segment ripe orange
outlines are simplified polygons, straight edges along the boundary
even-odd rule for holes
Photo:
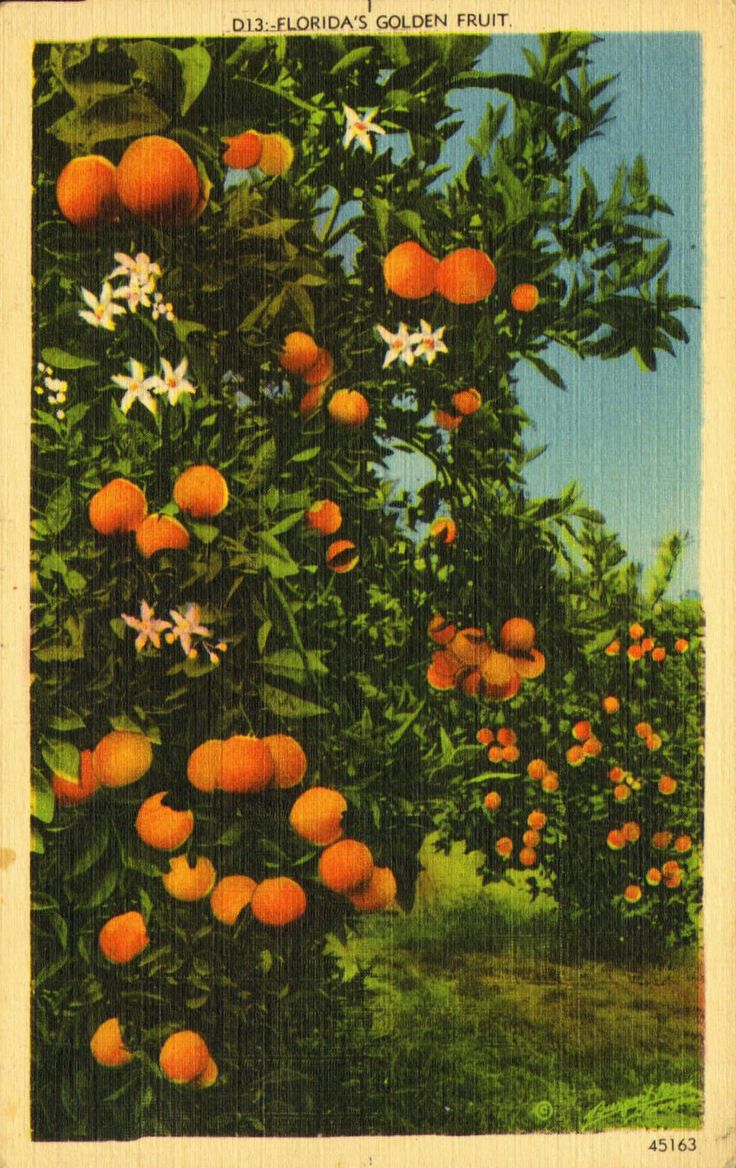
[[[269,786],[274,776],[274,762],[270,750],[263,740],[253,736],[235,735],[223,742],[219,785],[222,790],[233,793],[252,794],[261,792]]]
[[[651,652],[654,648],[655,644],[654,638],[650,637],[644,637],[641,641],[641,647],[644,654]]]
[[[170,860],[169,865],[169,872],[162,875],[162,881],[167,892],[178,901],[196,901],[209,895],[215,885],[217,877],[215,868],[208,858],[201,856],[197,858],[194,867],[190,867],[187,855],[183,854]]]
[[[431,619],[428,626],[428,634],[435,643],[442,645],[446,645],[450,643],[454,637],[456,632],[456,626],[448,621],[445,617],[439,614],[435,614]]]
[[[495,811],[502,805],[502,797],[497,791],[489,791],[484,798],[484,806],[488,811]]]
[[[692,848],[692,838],[688,835],[684,834],[677,837],[674,842],[673,846],[676,851],[680,853],[686,853]]]
[[[549,771],[543,776],[540,783],[541,789],[548,793],[553,793],[559,789],[559,778],[556,772]]]
[[[482,690],[486,696],[499,700],[506,700],[517,693],[521,684],[521,680],[516,668],[516,663],[508,654],[491,649],[483,661],[481,667]]]
[[[305,375],[315,364],[320,354],[320,349],[312,336],[302,331],[297,330],[289,333],[284,339],[282,349],[279,355],[279,363],[286,372],[298,375]]]
[[[128,1064],[134,1057],[133,1053],[125,1046],[118,1018],[113,1016],[99,1025],[92,1036],[90,1042],[90,1049],[93,1056],[98,1063],[104,1066],[112,1067]]]
[[[71,777],[54,773],[51,779],[52,788],[57,804],[64,806],[69,806],[83,803],[95,795],[100,785],[94,773],[92,762],[92,751],[88,749],[80,751],[80,760],[78,781],[74,781]]]
[[[437,267],[435,275],[435,290],[446,299],[455,304],[471,304],[485,299],[491,292],[496,284],[497,276],[495,266],[486,253],[477,249],[463,248],[453,252],[442,260]]]
[[[614,696],[610,695],[603,698],[601,703],[604,713],[613,714],[619,711],[621,703],[619,699]]]
[[[503,748],[496,745],[491,745],[487,753],[487,756],[490,762],[495,763],[500,763],[503,759]]]
[[[305,520],[309,527],[321,535],[332,535],[339,529],[342,523],[342,515],[339,505],[328,499],[322,499],[313,503],[305,513]]]
[[[517,746],[513,745],[509,745],[505,747],[504,746],[502,756],[504,761],[508,763],[514,763],[520,758],[520,752]]]
[[[543,654],[535,649],[531,649],[528,654],[514,654],[513,657],[517,672],[522,679],[533,679],[541,675],[544,671],[546,667],[546,660]]]
[[[135,828],[142,841],[151,847],[163,850],[173,850],[181,846],[190,836],[194,828],[194,814],[190,811],[182,811],[163,805],[163,799],[167,797],[167,792],[161,791],[149,797],[141,804],[135,820]]]
[[[145,922],[140,912],[130,911],[110,918],[102,927],[98,936],[98,945],[103,956],[109,961],[115,964],[125,964],[132,960],[142,952],[149,943],[149,938]]]
[[[684,654],[688,650],[689,646],[689,641],[684,638],[678,638],[674,644],[674,651],[680,654]]]
[[[632,641],[640,640],[644,636],[645,630],[641,624],[635,621],[629,628],[628,633]]]
[[[658,789],[661,794],[668,795],[674,793],[677,785],[676,780],[670,776],[665,775],[660,777],[658,784]]]
[[[623,769],[619,766],[614,766],[609,769],[608,775],[611,781],[615,782],[619,782],[623,777],[625,773]]]
[[[541,833],[535,829],[531,828],[523,833],[522,840],[525,846],[529,848],[534,848],[538,847],[541,841]]]
[[[324,348],[318,346],[316,359],[305,371],[303,375],[307,385],[317,388],[321,388],[323,397],[327,381],[331,378],[334,368],[334,360],[331,354]]]
[[[413,241],[406,241],[396,246],[388,253],[383,262],[383,274],[386,285],[391,292],[403,299],[421,299],[430,295],[434,290],[438,261],[419,244]]]
[[[145,518],[136,530],[136,543],[142,554],[148,559],[160,550],[176,550],[189,548],[190,537],[185,527],[176,519],[166,515],[152,514]]]
[[[463,420],[463,415],[453,415],[443,410],[436,410],[434,414],[434,419],[436,426],[440,429],[450,432],[458,429]]]
[[[223,154],[222,159],[226,166],[236,169],[249,169],[258,164],[261,156],[261,136],[257,131],[248,130],[238,135],[224,140],[228,147]]]
[[[623,893],[625,900],[629,903],[636,903],[641,899],[643,894],[641,886],[636,884],[628,884]]]
[[[651,736],[653,732],[651,725],[647,722],[639,722],[635,728],[635,733],[640,739],[645,739]]]
[[[672,833],[668,831],[660,831],[654,833],[652,836],[652,845],[656,848],[662,850],[666,849],[672,841]]]
[[[646,874],[646,880],[649,885],[654,887],[660,884],[662,880],[662,873],[660,869],[656,867],[651,867]]]
[[[547,763],[542,759],[532,759],[527,767],[527,773],[530,778],[535,781],[541,780],[548,772]]]
[[[614,787],[613,794],[614,798],[618,801],[625,801],[631,796],[631,788],[625,784],[620,784]]]
[[[622,830],[617,829],[613,829],[608,832],[607,839],[607,844],[610,849],[615,851],[623,849],[626,843],[626,838]]]
[[[205,1040],[196,1032],[189,1030],[183,1030],[171,1034],[164,1043],[159,1054],[159,1065],[166,1078],[175,1083],[191,1083],[204,1073],[210,1060],[210,1054]]]
[[[627,842],[637,842],[641,835],[640,825],[635,821],[628,821],[622,825],[622,834]]]
[[[189,758],[187,766],[187,776],[191,784],[200,791],[212,792],[220,785],[220,781],[222,769],[223,741],[219,739],[208,740],[196,747]]]
[[[305,892],[298,883],[287,877],[267,878],[258,885],[252,895],[250,905],[252,914],[260,923],[275,927],[285,926],[300,918],[306,910],[307,900]]]
[[[464,628],[457,632],[449,647],[449,651],[462,665],[480,666],[486,659],[490,651],[486,636],[482,630],[473,628]]]
[[[210,1057],[204,1071],[193,1080],[194,1086],[198,1088],[207,1088],[213,1085],[216,1081],[219,1073],[217,1065],[214,1060]]]
[[[188,468],[179,475],[173,487],[173,498],[181,510],[195,519],[211,518],[221,513],[227,505],[229,497],[227,482],[216,468],[206,465],[197,465]]]
[[[682,873],[679,871],[670,876],[665,877],[664,882],[665,886],[670,889],[679,887],[682,882]]]
[[[513,851],[513,841],[508,837],[501,837],[496,841],[495,848],[497,853],[501,856],[505,858],[509,857]]]
[[[517,736],[514,730],[508,727],[501,727],[497,733],[497,740],[502,747],[517,746]]]
[[[427,671],[427,682],[434,688],[440,690],[449,690],[454,688],[456,679],[462,666],[453,655],[446,650],[434,652],[431,664]]]
[[[662,744],[662,739],[660,735],[656,733],[654,733],[645,739],[645,746],[651,751],[655,751],[661,748]]]
[[[482,397],[479,391],[473,387],[467,389],[458,391],[453,394],[452,401],[455,411],[462,416],[469,416],[475,413],[479,409],[482,404]]]
[[[365,844],[351,839],[344,839],[327,847],[320,857],[319,864],[319,874],[324,884],[333,891],[344,894],[353,891],[367,882],[371,875],[374,866],[372,854]]]
[[[108,483],[94,494],[89,504],[89,517],[92,527],[99,533],[106,536],[136,531],[147,514],[147,503],[143,490],[125,478],[116,478]]]
[[[602,752],[603,746],[602,742],[595,735],[591,735],[583,744],[583,754],[587,757],[597,757]]]
[[[638,660],[642,658],[644,654],[641,644],[637,643],[633,643],[628,646],[627,651],[627,655],[630,660]]]
[[[519,862],[526,867],[534,867],[538,862],[538,855],[536,850],[532,847],[523,847],[519,853]]]
[[[198,211],[202,194],[200,179],[196,166],[185,150],[172,139],[155,135],[149,135],[136,140],[128,146],[117,167],[117,192],[121,201],[128,210],[146,223],[163,228],[179,227],[190,222]]]
[[[342,834],[341,820],[348,806],[343,794],[335,789],[317,786],[311,788],[298,797],[291,809],[289,821],[294,831],[302,838],[313,844],[325,846],[335,843]]]
[[[665,878],[670,878],[680,873],[681,869],[679,863],[675,860],[669,860],[662,864],[662,873]]]
[[[56,186],[56,198],[60,211],[69,222],[83,231],[92,231],[119,218],[120,208],[116,182],[116,168],[108,159],[98,155],[88,155],[72,159],[60,172]]]
[[[510,301],[512,306],[516,311],[526,313],[533,311],[536,307],[539,301],[539,293],[537,288],[534,284],[528,283],[522,283],[513,288],[510,295]]]
[[[95,777],[102,787],[121,787],[137,781],[147,773],[153,761],[153,751],[151,742],[145,735],[135,732],[123,730],[114,730],[102,738],[95,748],[92,757],[92,765]]]
[[[330,570],[338,574],[344,574],[354,569],[357,565],[360,558],[354,543],[348,540],[337,540],[329,545],[325,554],[325,561]]]
[[[210,906],[214,916],[224,924],[233,925],[242,911],[250,902],[254,891],[257,885],[255,880],[247,876],[239,875],[231,875],[221,878],[210,893]]]
[[[540,810],[534,810],[527,816],[527,823],[530,828],[541,830],[547,825],[547,814]]]
[[[575,767],[582,765],[585,761],[586,756],[583,747],[580,745],[574,745],[569,748],[566,753],[566,756],[568,764]]]
[[[652,660],[659,663],[665,659],[666,655],[666,651],[663,647],[659,646],[653,649],[651,654]]]
[[[370,408],[367,400],[359,391],[345,389],[335,391],[328,404],[328,412],[334,421],[343,426],[357,429],[365,423],[370,413]]]
[[[614,640],[605,648],[604,652],[608,655],[616,655],[620,652],[621,644],[619,640]]]
[[[507,653],[518,654],[529,654],[533,648],[536,637],[536,629],[532,622],[525,618],[513,617],[504,622],[499,632],[499,642],[502,650]]]
[[[457,536],[457,526],[454,520],[448,517],[441,517],[432,522],[429,533],[431,538],[437,542],[447,545],[454,543]]]
[[[476,733],[476,741],[483,746],[487,746],[493,741],[494,733],[490,728],[480,728]]]
[[[359,910],[368,912],[381,911],[389,906],[394,902],[397,892],[397,884],[394,874],[389,867],[374,867],[371,875],[365,885],[348,894],[349,901]]]
[[[303,418],[308,418],[322,406],[326,392],[326,388],[324,384],[320,384],[309,390],[304,393],[299,401],[298,408],[299,415]]]
[[[307,770],[307,757],[300,743],[292,736],[281,734],[274,734],[261,739],[271,754],[273,765],[273,785],[280,789],[286,789],[297,785],[302,782]]]
[[[480,671],[476,668],[468,666],[462,666],[455,680],[456,687],[462,689],[462,692],[468,696],[473,697],[477,696],[480,691],[481,685]]]
[[[270,176],[280,176],[286,173],[292,165],[295,154],[293,145],[285,136],[275,133],[261,135],[261,152],[258,165],[263,173]]]
[[[589,739],[592,733],[592,727],[590,721],[586,720],[581,720],[574,724],[572,728],[572,736],[579,742],[583,743]]]

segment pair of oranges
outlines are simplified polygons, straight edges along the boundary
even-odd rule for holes
[[[305,513],[305,522],[310,529],[323,536],[333,535],[341,526],[343,521],[340,506],[330,499],[322,499],[314,502]],[[325,552],[325,562],[332,572],[343,574],[355,568],[359,561],[359,554],[354,543],[346,539],[331,541]]]
[[[213,1085],[218,1076],[218,1067],[212,1058],[205,1040],[195,1031],[181,1030],[170,1034],[162,1045],[159,1055],[159,1065],[166,1078],[173,1083],[204,1088]],[[91,1054],[101,1066],[114,1067],[126,1065],[135,1057],[134,1052],[126,1045],[118,1017],[111,1017],[99,1025],[90,1039]]]
[[[51,783],[56,800],[60,805],[69,806],[82,803],[94,796],[101,787],[116,788],[128,785],[141,779],[149,770],[153,760],[152,742],[144,735],[138,732],[123,730],[113,730],[102,738],[93,750],[85,749],[80,752],[79,770],[76,775],[57,773],[52,776]]]
[[[473,248],[457,249],[440,261],[415,241],[406,241],[393,248],[383,260],[383,276],[387,288],[400,298],[414,300],[423,299],[435,292],[452,303],[465,305],[479,302],[487,298],[495,286],[497,279],[496,268],[488,255],[481,250]]]

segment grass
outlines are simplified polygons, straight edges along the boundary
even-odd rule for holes
[[[369,968],[373,1025],[363,1064],[363,1093],[372,1102],[364,1121],[364,1133],[454,1133],[597,1130],[619,1127],[695,1128],[699,1126],[701,1073],[695,952],[678,952],[667,967],[627,968],[599,962],[564,963],[560,959],[559,920],[552,900],[544,892],[531,904],[522,880],[482,888],[476,872],[477,858],[457,847],[449,857],[437,855],[426,845],[416,905],[410,914],[386,914],[368,918],[361,936],[335,948],[349,976],[360,967]]]

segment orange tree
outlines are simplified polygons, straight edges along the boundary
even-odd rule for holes
[[[606,876],[602,781],[575,787],[560,753],[573,720],[585,718],[607,677],[598,642],[643,607],[636,590],[605,589],[579,620],[588,584],[565,540],[596,539],[601,520],[574,496],[533,501],[523,489],[525,419],[513,389],[521,360],[560,382],[542,354],[553,340],[584,356],[634,353],[647,367],[685,333],[675,312],[690,303],[666,288],[667,243],[649,222],[666,206],[649,191],[643,160],[623,169],[604,199],[586,174],[573,200],[573,155],[606,121],[605,81],[588,80],[589,35],[545,36],[526,76],[482,74],[476,66],[484,38],[323,38],[102,42],[39,46],[36,57],[34,475],[34,1128],[41,1139],[153,1134],[351,1131],[364,1127],[357,1083],[372,1074],[360,1046],[360,985],[344,985],[324,952],[324,935],[391,901],[411,903],[419,843],[429,829],[482,846],[490,877],[519,862],[544,871],[568,916],[594,921],[611,906],[651,918],[656,936],[678,938],[697,901],[695,861],[669,901],[626,904]],[[441,149],[458,128],[450,92],[481,88],[493,98],[462,168],[448,179]],[[432,473],[394,490],[387,452],[428,458]],[[296,801],[310,787],[329,789],[316,820]],[[87,1053],[98,1024],[110,1023],[92,1048],[113,1050],[114,1074]],[[698,723],[694,714],[666,760],[673,773]],[[627,720],[607,747],[631,770]],[[479,768],[476,730],[507,754]],[[696,782],[675,829],[697,832]],[[668,662],[661,678],[668,694],[695,692]],[[131,941],[107,951],[98,934],[108,920]],[[185,1069],[159,1052],[181,1030]],[[544,778],[520,780],[520,765],[543,758]],[[322,857],[339,831],[355,844]],[[511,643],[510,628],[532,628],[530,643]],[[502,800],[494,811],[483,800],[495,782]],[[335,1077],[320,1074],[326,1052],[335,1060]],[[181,1107],[181,1082],[197,1085]]]

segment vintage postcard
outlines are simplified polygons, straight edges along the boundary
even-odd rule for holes
[[[736,1110],[733,1040],[735,852],[732,839],[734,370],[733,5],[513,3],[495,12],[457,0],[163,5],[61,0],[0,7],[4,117],[3,563],[2,944],[4,1072],[0,1097],[1,1165],[320,1163],[326,1166],[563,1164],[735,1166]]]

